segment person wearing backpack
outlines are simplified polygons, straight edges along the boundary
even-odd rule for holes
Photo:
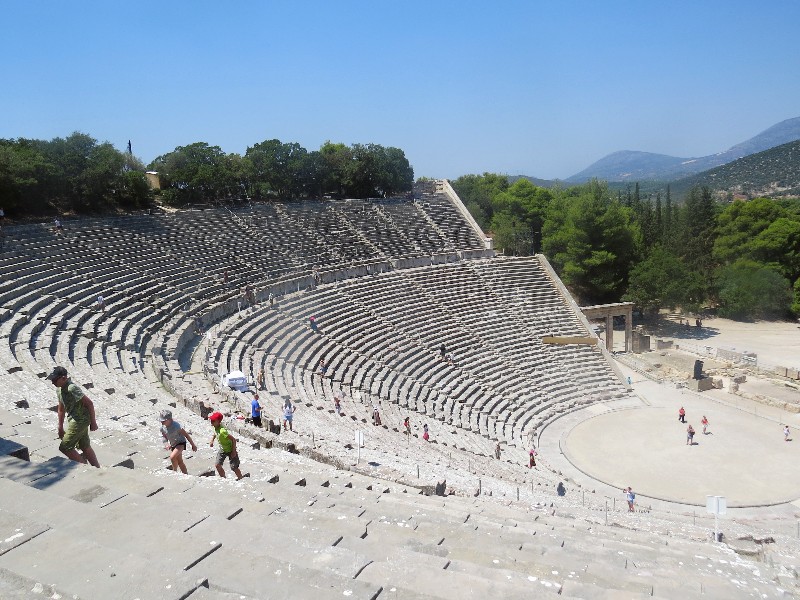
[[[628,504],[629,508],[629,512],[634,512],[635,494],[630,486],[626,489],[622,489],[625,494]]]

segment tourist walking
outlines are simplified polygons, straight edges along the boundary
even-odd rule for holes
[[[534,446],[529,451],[529,468],[537,467],[536,466],[536,461],[535,459],[537,452]]]
[[[86,396],[82,389],[69,379],[67,370],[61,366],[56,366],[47,378],[57,389],[58,436],[61,441],[58,450],[71,460],[84,464],[88,463],[95,467],[100,466],[95,453],[90,444],[89,432],[98,430],[93,402]],[[67,428],[64,427],[65,415],[67,419]]]
[[[160,432],[167,448],[171,450],[170,458],[173,472],[181,471],[184,475],[189,473],[183,460],[182,455],[187,447],[187,441],[193,451],[197,452],[197,447],[188,433],[182,427],[178,422],[174,421],[171,411],[167,410],[162,410],[159,415],[159,420],[161,424]]]
[[[679,411],[678,412],[678,418],[679,422],[684,423],[685,423],[685,411],[684,407],[680,407]]]
[[[701,421],[701,423],[703,427],[703,435],[707,435],[708,434],[708,430],[709,422],[706,416],[704,414]]]
[[[786,442],[790,441],[790,429],[788,425],[785,425],[783,430],[784,438]]]
[[[687,438],[686,445],[694,445],[693,439],[695,434],[695,430],[690,423],[687,428]]]
[[[429,431],[427,423],[423,425],[423,435],[422,437],[426,442],[429,441]]]
[[[501,457],[501,450],[502,452],[501,446],[499,442],[497,442],[495,449],[495,456],[498,461]]]
[[[411,432],[410,419],[408,416],[406,416],[403,423],[404,431],[405,435],[410,435]]]
[[[229,434],[228,430],[222,426],[223,415],[218,412],[214,412],[209,418],[215,432],[210,442],[210,447],[214,446],[215,439],[219,440],[219,449],[216,456],[215,467],[219,476],[224,478],[226,477],[223,464],[227,457],[231,468],[237,476],[237,480],[241,480],[243,476],[239,468],[240,464],[237,448],[237,442],[236,438]]]

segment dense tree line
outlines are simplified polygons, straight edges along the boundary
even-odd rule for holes
[[[250,146],[244,155],[224,153],[220,147],[201,142],[179,147],[155,159],[147,167],[129,152],[121,152],[107,142],[100,143],[89,135],[77,132],[65,138],[55,138],[49,141],[30,139],[0,139],[0,206],[8,214],[50,214],[60,212],[101,212],[117,209],[135,209],[147,206],[153,198],[145,173],[146,169],[159,172],[161,182],[160,199],[173,206],[248,197],[256,199],[278,198],[283,200],[332,194],[343,197],[361,198],[394,195],[409,191],[413,183],[413,170],[401,149],[373,144],[354,144],[349,146],[327,142],[318,150],[309,152],[299,144],[268,140]]]
[[[643,197],[637,184],[623,191],[612,192],[604,182],[594,181],[570,188],[538,188],[523,178],[510,185],[504,175],[489,174],[464,176],[451,183],[478,222],[494,236],[496,247],[516,256],[544,252],[566,284],[582,303],[603,303],[631,299],[645,312],[678,307],[694,312],[706,305],[717,306],[721,315],[740,319],[783,317],[800,314],[800,201],[760,199],[723,205],[714,201],[708,187],[693,187],[681,204],[674,203],[668,186],[665,195]]]
[[[74,133],[66,138],[55,138],[49,141],[19,138],[14,140],[0,139],[0,206],[9,214],[21,213],[37,214],[61,211],[89,212],[106,210],[113,207],[134,208],[143,206],[149,201],[150,191],[144,172],[144,165],[130,154],[118,151],[108,142],[101,143],[86,134]]]
[[[149,169],[158,172],[161,180],[161,197],[166,203],[178,206],[196,202],[206,202],[245,197],[256,199],[276,198],[286,200],[332,194],[342,197],[359,198],[390,196],[410,191],[413,183],[413,170],[401,149],[373,144],[356,144],[349,146],[327,142],[318,150],[309,152],[297,143],[286,143],[273,138],[248,147],[244,155],[224,153],[219,147],[200,142],[178,148],[157,158],[149,165]]]

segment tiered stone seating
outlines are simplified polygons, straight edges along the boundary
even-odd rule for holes
[[[300,460],[288,463],[282,451],[244,451],[252,472],[249,481],[233,482],[170,474],[158,475],[145,468],[85,468],[56,457],[38,463],[0,456],[0,525],[5,530],[0,550],[0,589],[5,597],[23,597],[27,594],[85,598],[134,597],[143,598],[341,598],[483,598],[492,593],[511,598],[561,596],[576,598],[653,597],[780,597],[782,590],[770,581],[780,570],[765,563],[755,569],[720,546],[672,535],[667,546],[658,534],[640,530],[643,517],[625,524],[618,514],[606,525],[594,511],[566,505],[564,498],[550,503],[501,505],[487,498],[424,498],[415,488]],[[80,551],[80,566],[60,557],[47,560],[57,548]],[[4,424],[15,415],[2,414]]]
[[[524,443],[538,428],[567,408],[624,394],[624,390],[598,348],[582,346],[552,346],[541,344],[545,335],[589,335],[545,278],[538,285],[551,290],[545,309],[536,305],[545,295],[526,297],[502,298],[492,290],[502,287],[505,269],[523,269],[544,276],[535,258],[505,267],[505,260],[470,261],[469,266],[447,265],[406,270],[321,287],[284,297],[277,310],[263,309],[271,326],[259,329],[241,321],[228,335],[229,349],[217,351],[225,371],[237,369],[247,372],[251,364],[243,365],[244,348],[258,348],[304,370],[313,372],[322,358],[328,365],[328,373],[337,381],[461,427],[516,444]],[[437,355],[441,343],[456,355],[456,365],[448,364]],[[314,315],[321,333],[314,335],[306,325],[309,316]],[[277,337],[282,343],[270,343]]]
[[[7,391],[0,400],[0,439],[28,448],[31,463],[0,456],[0,569],[0,597],[256,598],[266,597],[449,598],[561,596],[587,598],[661,596],[768,597],[780,594],[787,570],[763,564],[758,573],[720,546],[698,541],[707,533],[678,514],[602,515],[603,498],[578,501],[578,495],[558,496],[559,474],[546,468],[526,470],[528,442],[538,429],[571,408],[625,394],[598,348],[542,345],[544,335],[588,335],[537,259],[455,260],[483,253],[483,242],[449,198],[432,187],[416,200],[321,201],[70,222],[62,234],[41,226],[10,227],[0,259],[0,378]],[[169,406],[202,448],[185,456],[191,474],[203,473],[214,464],[208,423],[190,410],[222,409],[238,438],[248,480],[237,483],[167,472],[167,453],[160,444],[156,413]],[[95,470],[66,463],[57,451],[53,387],[43,376],[56,364],[64,365],[96,404],[100,429],[91,436],[103,468]],[[246,422],[250,394],[214,391],[220,374],[237,368],[248,374],[266,371],[265,417],[279,422],[284,399],[298,406],[293,432],[269,433]],[[444,481],[455,496],[428,498],[417,493]],[[239,289],[255,284],[260,304],[242,303]],[[456,355],[455,365],[439,359],[441,343]],[[342,416],[333,411],[333,394],[343,390]],[[378,407],[383,426],[371,425],[373,408]],[[355,433],[366,433],[366,447],[356,448]],[[196,336],[196,318],[211,337]],[[428,424],[431,441],[422,441],[422,424]],[[329,366],[323,378],[316,369],[322,359]],[[310,330],[309,316],[317,316],[318,333]],[[264,301],[270,292],[278,296],[274,308]],[[55,548],[81,560],[61,560]],[[404,434],[404,418],[411,418],[411,434]],[[493,458],[499,440],[503,458]]]
[[[483,240],[479,238],[475,231],[465,221],[451,201],[442,194],[424,195],[419,202],[421,207],[442,234],[449,241],[451,249],[483,249],[484,245]]]

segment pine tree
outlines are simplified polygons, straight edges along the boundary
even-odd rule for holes
[[[662,212],[661,194],[662,193],[658,192],[656,197],[655,210],[655,233],[658,240],[662,240],[664,235]]]

